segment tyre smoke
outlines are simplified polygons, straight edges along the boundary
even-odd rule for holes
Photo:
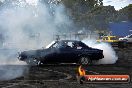
[[[31,0],[3,0],[2,3],[0,10],[0,40],[1,38],[0,45],[0,77],[1,75],[0,80],[6,80],[15,78],[21,76],[25,70],[26,69],[22,66],[18,68],[14,66],[11,66],[11,69],[9,65],[26,65],[26,63],[17,60],[18,53],[17,52],[25,51],[26,50],[42,48],[43,47],[50,43],[53,39],[53,35],[57,33],[61,33],[63,28],[63,32],[69,30],[70,27],[72,22],[70,21],[68,17],[65,13],[64,10],[64,6],[61,4],[55,5],[51,0],[47,1]]]
[[[57,0],[39,0],[3,0],[2,3],[0,10],[0,58],[0,80],[7,80],[16,78],[22,76],[25,71],[28,69],[22,66],[18,67],[19,66],[8,66],[11,65],[26,65],[26,63],[18,61],[17,57],[19,52],[27,50],[42,48],[43,47],[50,43],[53,39],[53,35],[60,33],[58,34],[69,32],[69,30],[75,28],[74,26],[73,28],[73,23],[66,14],[65,11],[65,7],[61,4],[55,4]],[[117,57],[114,51],[110,45],[104,43],[98,44],[92,43],[91,47],[100,48],[98,49],[103,49],[104,51],[105,58],[99,61],[100,64],[111,64],[116,62],[117,58]],[[84,39],[84,42],[90,46],[88,41]]]
[[[101,42],[102,43],[97,43],[96,40],[95,40],[83,39],[85,40],[81,40],[90,47],[99,49],[103,50],[104,58],[99,60],[97,63],[98,64],[112,64],[117,63],[115,62],[119,59],[118,58],[115,51],[114,50],[110,44]]]

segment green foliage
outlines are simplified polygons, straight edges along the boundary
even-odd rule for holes
[[[104,0],[62,0],[62,2],[65,6],[70,14],[71,14],[71,18],[72,18],[77,27],[78,29],[79,27],[79,29],[83,27],[83,28],[90,29],[94,27],[95,25],[94,26],[92,25],[91,24],[91,23],[95,23],[94,24],[98,22],[95,22],[96,18],[91,15],[95,15],[91,12],[96,8],[97,8],[101,6],[103,6],[103,5],[102,1]],[[92,17],[93,19],[90,18]],[[97,25],[99,24],[95,24]],[[90,24],[91,26],[89,26]]]
[[[116,20],[122,21],[123,20],[132,21],[132,4],[129,4],[129,5],[125,7],[120,10],[119,9],[118,15],[118,19]]]
[[[103,0],[62,0],[63,3],[66,7],[68,11],[71,15],[70,15],[76,25],[78,29],[82,28],[94,30],[106,30],[108,27],[109,22],[113,22],[128,21],[132,21],[132,4],[129,5],[125,7],[118,11],[117,12],[113,6],[103,6]]]

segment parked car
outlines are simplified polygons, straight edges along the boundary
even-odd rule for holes
[[[103,42],[111,44],[113,47],[124,48],[126,47],[126,41],[120,40],[119,39],[117,36],[102,36],[101,39],[98,39],[97,42]]]
[[[131,34],[127,36],[122,38],[119,38],[119,40],[122,40],[128,42],[132,42],[132,34]]]
[[[93,60],[98,60],[104,58],[103,51],[103,50],[92,48],[88,46],[84,43],[80,41],[72,40],[60,40],[58,41],[54,41],[45,48],[47,49],[40,49],[36,50],[24,51],[20,53],[18,59],[22,61],[26,61],[29,64],[33,65],[37,65],[49,63],[74,63],[86,65],[87,64],[91,64]]]
[[[97,42],[105,42],[112,43],[119,42],[118,38],[115,36],[103,36],[102,39],[98,39]]]

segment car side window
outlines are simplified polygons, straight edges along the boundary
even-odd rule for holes
[[[105,37],[105,40],[108,40],[108,37]]]
[[[61,47],[61,43],[59,42],[57,42],[50,47],[51,48],[57,48]]]
[[[78,43],[72,43],[72,48],[77,49],[82,49],[82,46]]]
[[[58,43],[56,43],[50,48],[56,48],[58,45]]]
[[[67,44],[70,48],[74,48],[72,47],[73,43],[73,42],[68,42]]]
[[[105,36],[104,38],[101,39],[104,40],[105,40]]]
[[[105,37],[101,40],[108,40],[108,37]]]

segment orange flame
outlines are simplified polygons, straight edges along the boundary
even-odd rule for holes
[[[84,76],[86,74],[84,68],[83,70],[82,66],[79,66],[78,71],[80,76]]]

